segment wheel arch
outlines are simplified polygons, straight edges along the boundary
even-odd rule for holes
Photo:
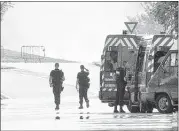
[[[167,95],[170,99],[173,106],[173,101],[170,95],[166,92],[156,92],[155,95],[155,102],[158,96],[164,94],[162,95]]]

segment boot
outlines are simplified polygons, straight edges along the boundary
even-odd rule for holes
[[[89,108],[89,102],[86,102],[86,107]]]
[[[55,110],[59,110],[59,105],[57,103]]]
[[[119,111],[117,109],[117,105],[115,105],[114,109],[114,113],[119,113]]]
[[[122,107],[121,105],[120,107],[120,113],[125,113],[125,112]]]
[[[83,105],[81,103],[79,109],[83,109]]]

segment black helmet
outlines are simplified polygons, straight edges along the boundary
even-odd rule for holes
[[[80,68],[83,69],[84,69],[84,65],[80,65]]]
[[[55,63],[55,66],[59,66],[59,63]]]

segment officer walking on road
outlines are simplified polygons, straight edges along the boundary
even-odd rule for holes
[[[59,110],[60,100],[60,95],[63,90],[64,86],[63,88],[63,82],[65,79],[64,74],[62,70],[59,70],[59,63],[55,63],[55,69],[50,72],[50,76],[49,81],[50,87],[54,88],[53,89],[54,99],[55,99],[54,101],[56,105],[55,110]]]
[[[127,62],[125,61],[123,61],[123,66],[118,68],[117,67],[116,74],[116,79],[117,89],[116,98],[114,110],[114,113],[118,113],[119,111],[117,109],[118,103],[120,106],[120,111],[121,113],[125,113],[125,112],[122,107],[123,107],[124,103],[124,102],[123,98],[124,100],[125,89],[126,83],[127,85],[126,78],[126,66]]]
[[[88,76],[89,74],[89,70],[84,67],[84,65],[81,65],[80,68],[81,70],[82,71],[77,74],[77,78],[76,87],[77,91],[79,91],[79,101],[80,105],[79,109],[83,109],[83,98],[85,99],[86,103],[86,107],[89,108],[89,101],[87,93],[89,86],[90,86],[89,83],[90,80]],[[79,88],[77,87],[79,84]],[[85,70],[87,71],[84,71]]]

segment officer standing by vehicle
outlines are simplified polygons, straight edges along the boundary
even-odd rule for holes
[[[86,103],[86,107],[89,108],[89,101],[87,93],[89,86],[90,86],[89,83],[90,80],[88,76],[89,74],[89,70],[84,67],[84,65],[81,65],[80,68],[81,70],[82,71],[77,74],[77,78],[76,87],[77,91],[79,91],[79,101],[80,105],[79,109],[83,109],[83,98],[85,99]],[[79,88],[77,87],[79,84]],[[84,71],[85,70],[87,71]]]
[[[64,86],[63,88],[63,82],[65,79],[64,74],[62,70],[59,70],[59,63],[55,63],[55,69],[50,72],[50,76],[49,81],[50,87],[54,88],[53,89],[54,99],[55,99],[54,101],[56,105],[55,110],[59,110],[60,100],[60,95],[63,90]]]
[[[125,112],[122,107],[123,107],[124,103],[124,99],[123,101],[125,92],[125,86],[127,85],[126,78],[126,66],[127,62],[125,61],[123,61],[123,66],[118,68],[117,67],[116,74],[116,79],[117,89],[116,98],[114,110],[114,113],[118,113],[119,111],[117,110],[117,106],[120,105],[120,111],[121,113],[125,113]]]

